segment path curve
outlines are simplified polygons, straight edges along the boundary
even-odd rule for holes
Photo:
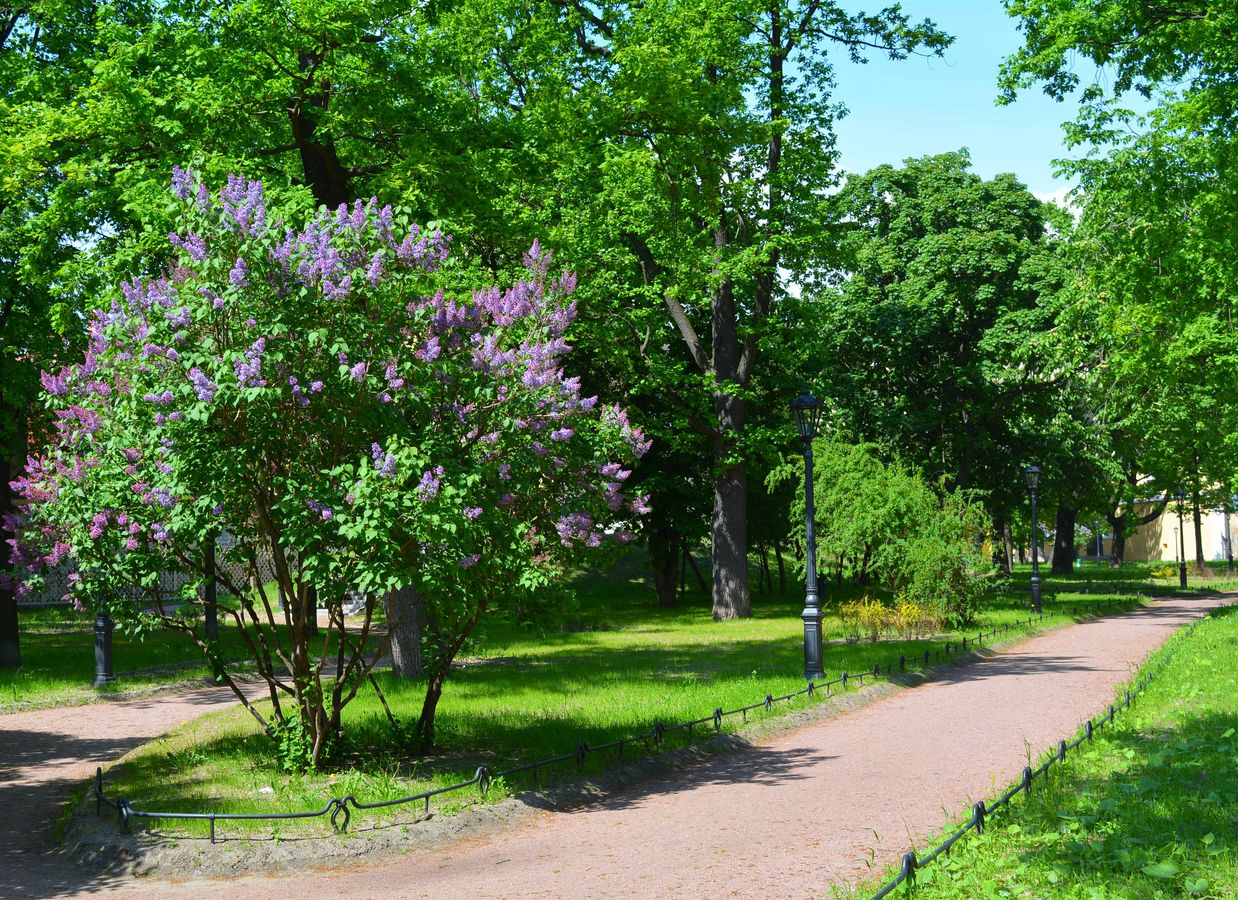
[[[71,878],[17,883],[0,872],[0,895],[53,895],[94,894],[273,897],[306,896],[477,898],[590,896],[721,897],[726,896],[817,897],[832,883],[857,879],[898,858],[911,842],[936,832],[946,815],[955,815],[1014,780],[1032,752],[1045,750],[1112,701],[1114,687],[1128,678],[1137,663],[1182,624],[1205,614],[1222,600],[1173,600],[1036,636],[994,656],[938,675],[937,679],[834,717],[775,737],[753,749],[705,760],[671,775],[637,785],[575,811],[541,814],[514,827],[453,846],[334,869],[280,876],[181,882]],[[161,718],[168,728],[186,716],[170,707]],[[65,764],[65,780],[78,776]],[[107,751],[91,747],[93,758]]]
[[[48,851],[56,821],[66,801],[78,794],[84,781],[92,777],[98,762],[114,760],[182,723],[237,702],[235,695],[226,687],[209,685],[185,689],[165,690],[137,699],[117,699],[83,705],[0,714],[0,897],[67,895],[121,882],[94,878],[65,863],[56,851]]]

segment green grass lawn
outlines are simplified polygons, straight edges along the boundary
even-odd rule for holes
[[[68,608],[51,608],[20,611],[20,629],[23,665],[18,670],[0,670],[0,713],[62,705],[74,705],[94,701],[102,695],[150,691],[166,684],[207,678],[212,673],[200,650],[182,634],[162,628],[137,639],[118,630],[113,635],[113,669],[119,678],[114,685],[97,689],[91,686],[95,666],[93,615]],[[243,642],[236,630],[221,620],[221,639],[226,657],[238,659],[244,656]]]
[[[161,627],[135,637],[118,627],[113,635],[113,671],[118,680],[112,685],[95,689],[91,683],[95,672],[93,614],[62,607],[20,611],[20,629],[23,665],[17,670],[0,669],[0,714],[13,711],[85,704],[106,697],[140,695],[168,686],[211,678],[211,669],[199,648],[185,634]],[[231,669],[244,668],[239,663],[247,657],[248,647],[237,627],[220,611],[220,637],[222,658],[238,662]]]
[[[1167,663],[1112,728],[1107,727],[1036,784],[1030,797],[1022,795],[990,818],[984,836],[966,835],[949,854],[922,871],[912,892],[899,888],[894,895],[933,898],[986,897],[1145,898],[1238,896],[1238,674],[1232,662],[1238,652],[1238,608],[1213,614],[1192,633],[1180,633],[1148,661],[1145,672]],[[873,882],[856,894],[870,896],[880,885]]]
[[[345,711],[347,742],[331,770],[320,774],[285,775],[271,758],[269,741],[257,733],[251,717],[239,710],[204,717],[139,750],[108,775],[108,794],[128,797],[135,807],[185,811],[256,812],[321,808],[328,798],[353,792],[362,801],[389,799],[468,779],[480,763],[495,769],[572,751],[581,739],[593,744],[647,731],[655,720],[670,723],[709,715],[717,707],[732,708],[803,687],[801,600],[797,592],[755,598],[752,619],[715,624],[706,597],[691,593],[677,609],[657,609],[638,565],[629,559],[604,576],[595,575],[579,581],[579,607],[567,619],[567,628],[529,629],[499,614],[488,621],[449,680],[438,712],[438,749],[431,757],[413,757],[398,746],[373,692],[365,689]],[[1120,573],[1098,567],[1046,582],[1046,627],[1071,621],[1070,606],[1137,602],[1121,579],[1164,593],[1146,579],[1146,569],[1133,567]],[[960,634],[940,634],[930,639],[846,643],[837,616],[826,615],[825,669],[831,678],[937,649]],[[993,593],[978,630],[1027,617],[1029,571],[1019,570],[1008,586]],[[418,714],[425,684],[383,675],[379,679],[397,718],[411,722]],[[360,814],[367,820],[414,815],[414,809]],[[528,785],[520,779],[491,792],[492,799]],[[271,831],[271,825],[227,824],[232,831]],[[297,823],[297,833],[325,831],[325,823]],[[588,761],[587,770],[611,761],[610,757]]]

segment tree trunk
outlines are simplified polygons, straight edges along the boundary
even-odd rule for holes
[[[866,586],[869,582],[868,568],[870,564],[872,549],[871,545],[866,545],[856,576],[856,584],[860,586]]]
[[[720,473],[715,482],[715,496],[712,530],[713,617],[716,621],[751,617],[751,602],[748,572],[746,516],[747,482],[745,465],[741,463],[732,466]]]
[[[779,573],[780,593],[785,595],[787,590],[785,566],[780,542],[776,542],[774,547]]]
[[[686,597],[687,571],[689,554],[686,539],[681,542],[679,569],[679,596],[682,598]]]
[[[663,516],[658,518],[651,529],[647,541],[649,556],[653,571],[654,588],[660,608],[673,608],[676,604],[676,570],[681,562],[681,550],[682,538]]]
[[[691,570],[698,587],[702,594],[708,595],[710,588],[699,568],[698,564],[688,548],[686,540],[684,540],[684,547],[685,559]]]
[[[417,731],[420,737],[420,749],[423,753],[432,749],[434,738],[434,727],[437,705],[441,697],[443,684],[447,673],[447,667],[433,675],[428,684],[422,710],[417,725]]]
[[[387,596],[386,611],[393,673],[404,678],[419,678],[425,675],[422,647],[422,641],[425,629],[424,608],[414,588],[406,587],[392,592]]]
[[[307,635],[314,637],[319,636],[318,617],[318,592],[316,586],[310,586],[306,588],[305,625]]]
[[[300,155],[305,180],[316,200],[331,210],[352,199],[347,171],[339,159],[332,139],[318,134],[318,119],[326,114],[330,99],[328,82],[323,80],[317,92],[292,98],[288,111],[293,139]],[[299,59],[300,70],[305,73],[315,70],[322,60],[320,53],[302,52]]]
[[[1113,531],[1109,564],[1111,568],[1119,568],[1124,564],[1127,517],[1126,513],[1116,516],[1106,516]]]
[[[1059,503],[1057,511],[1054,551],[1051,567],[1052,574],[1068,574],[1072,571],[1074,562],[1077,556],[1075,541],[1076,519],[1078,510]]]
[[[19,620],[15,587],[10,580],[12,574],[10,546],[7,541],[12,537],[0,527],[0,668],[17,670],[21,665]],[[0,524],[13,510],[13,493],[9,483],[16,477],[16,469],[7,453],[0,452]]]
[[[1113,539],[1110,558],[1110,568],[1120,568],[1124,562],[1127,531],[1132,525],[1136,528],[1150,524],[1162,515],[1168,504],[1168,494],[1153,506],[1151,510],[1144,514],[1136,517],[1132,524],[1131,515],[1125,507],[1115,505],[1114,512],[1106,513],[1106,519],[1113,530]],[[1128,476],[1128,480],[1131,485],[1135,484],[1134,476]],[[1116,509],[1122,509],[1121,514],[1117,513]]]
[[[1001,552],[1002,560],[1002,569],[1003,573],[1008,575],[1012,573],[1013,563],[1013,542],[1012,531],[1009,519],[1008,518],[1003,521],[1000,533]]]

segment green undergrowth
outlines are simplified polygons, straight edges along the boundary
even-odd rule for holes
[[[932,898],[1162,898],[1177,897],[1232,898],[1238,896],[1238,673],[1233,661],[1238,654],[1238,608],[1217,611],[1192,632],[1181,632],[1151,657],[1141,671],[1157,673],[1148,686],[1116,720],[1034,784],[1030,797],[1022,794],[990,818],[985,835],[967,834],[950,853],[919,872],[915,888],[898,888],[893,896]],[[856,896],[869,896],[880,884],[866,884]],[[917,851],[924,853],[936,844],[936,839]]]
[[[322,808],[329,798],[350,794],[371,803],[467,780],[483,764],[494,770],[573,751],[581,740],[593,745],[648,731],[655,722],[673,723],[708,716],[717,706],[730,709],[803,688],[801,599],[793,595],[756,597],[752,619],[714,623],[706,597],[691,594],[675,609],[654,608],[638,572],[625,576],[582,580],[577,606],[558,628],[531,628],[499,616],[489,621],[449,680],[439,707],[436,751],[423,757],[410,753],[390,727],[373,692],[366,687],[344,712],[346,740],[325,772],[287,775],[272,756],[270,744],[243,710],[222,711],[188,723],[130,755],[108,774],[108,796],[126,796],[136,808],[221,813],[283,812]],[[917,656],[961,639],[958,631],[926,639],[847,643],[837,616],[826,614],[825,670],[830,678]],[[400,722],[416,721],[425,684],[381,674],[378,680]],[[224,835],[311,835],[330,831],[324,820],[284,823],[227,822],[219,826]],[[1028,617],[1026,595],[1017,590],[997,597],[968,634]],[[421,806],[354,813],[353,828],[415,819]],[[499,800],[532,785],[527,773],[496,784],[486,800]],[[435,799],[438,814],[481,800],[475,789]],[[1044,628],[1073,621],[1064,601],[1049,600]],[[1098,611],[1132,598],[1088,593],[1077,602]],[[594,774],[616,761],[614,750],[589,755],[582,769]],[[205,826],[168,821],[157,824],[162,833],[203,835]],[[570,763],[542,772],[540,786],[551,776],[576,777],[578,767]],[[774,715],[804,707],[805,699],[774,706]],[[668,746],[683,746],[684,735],[667,736]],[[646,751],[640,744],[626,748],[629,757]],[[725,731],[741,723],[728,720]]]

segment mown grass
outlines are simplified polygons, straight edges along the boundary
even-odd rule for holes
[[[211,668],[196,645],[180,633],[161,628],[137,637],[116,629],[113,636],[113,672],[119,677],[114,685],[94,689],[91,684],[95,669],[93,615],[66,608],[52,608],[20,611],[20,634],[23,666],[15,670],[0,669],[0,713],[91,702],[103,696],[145,692],[167,684],[204,679],[211,675]],[[221,621],[220,639],[225,658],[240,659],[245,655],[244,643],[236,629]]]
[[[22,710],[78,705],[104,698],[145,694],[167,686],[211,679],[213,670],[196,644],[181,632],[166,628],[153,628],[135,635],[119,627],[113,632],[113,684],[97,688],[91,686],[95,668],[93,613],[65,608],[48,608],[19,611],[22,666],[16,670],[0,669],[0,714]],[[250,649],[241,634],[227,616],[221,614],[219,635],[221,658],[231,661],[229,671],[243,670]]]
[[[990,819],[984,836],[968,835],[946,856],[920,872],[914,889],[899,888],[895,895],[931,898],[987,897],[1145,898],[1238,896],[1238,670],[1232,664],[1238,649],[1238,608],[1217,611],[1190,634],[1178,634],[1149,660],[1143,671],[1157,670],[1156,677],[1125,713],[1037,783],[1030,797],[1022,795]],[[870,896],[881,884],[862,885],[857,896]]]
[[[706,597],[691,593],[677,609],[656,609],[638,566],[630,561],[604,577],[587,577],[580,582],[580,603],[564,628],[532,629],[501,615],[489,620],[448,682],[439,710],[436,752],[426,757],[411,754],[389,727],[373,692],[365,688],[345,711],[347,741],[325,773],[285,774],[250,717],[239,709],[204,717],[135,752],[108,775],[110,796],[127,796],[135,807],[172,811],[279,812],[322,807],[328,798],[350,793],[365,801],[385,800],[465,780],[483,763],[494,769],[572,751],[581,740],[595,744],[647,731],[655,720],[670,723],[707,716],[718,706],[729,709],[803,687],[801,601],[796,593],[755,598],[753,619],[713,623]],[[826,615],[825,669],[833,677],[934,650],[962,635],[940,634],[928,639],[846,643],[836,616]],[[1046,627],[1071,621],[1069,607],[1137,603],[1129,587],[1113,590],[1117,574],[1098,568],[1046,583]],[[1027,571],[1018,571],[1009,585],[994,593],[975,630],[1027,618]],[[382,675],[379,681],[398,719],[407,723],[417,719],[425,683]],[[419,808],[358,814],[355,823],[413,818]],[[272,832],[270,824],[228,823],[233,833]],[[529,784],[521,778],[517,784],[498,784],[489,798],[501,798]],[[300,834],[326,831],[323,822],[281,826]],[[472,791],[442,799],[447,807],[477,800]],[[614,759],[610,753],[585,763],[592,771]],[[1133,568],[1122,573],[1127,581],[1147,573]],[[204,833],[177,822],[177,832]]]

